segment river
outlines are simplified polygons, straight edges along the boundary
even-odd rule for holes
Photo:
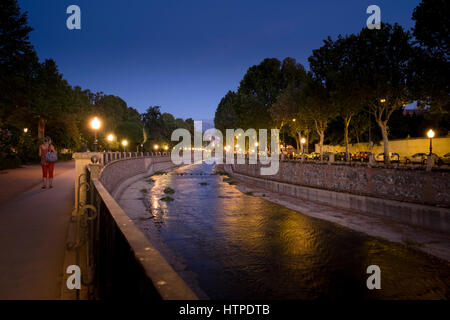
[[[157,231],[164,242],[177,257],[182,260],[189,272],[194,274],[202,290],[212,299],[450,299],[450,264],[444,261],[412,248],[365,235],[327,221],[316,219],[273,203],[262,198],[242,193],[236,186],[223,181],[223,176],[212,174],[212,165],[199,164],[180,168],[165,175],[154,175],[155,182],[150,193],[150,205]],[[369,275],[365,272],[369,265],[378,265],[381,271],[381,290],[369,290],[365,284]],[[163,191],[168,186],[176,191],[170,196],[175,200],[167,203],[159,199],[165,195]]]

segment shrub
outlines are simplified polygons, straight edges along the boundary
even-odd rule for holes
[[[164,193],[169,194],[174,194],[175,192],[175,190],[170,187],[166,187],[163,191]]]

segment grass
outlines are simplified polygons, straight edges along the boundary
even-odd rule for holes
[[[228,176],[229,178],[229,174],[227,172],[223,171],[217,171],[216,170],[215,175]]]
[[[147,217],[139,217],[140,222],[141,221],[145,221],[153,218],[153,216],[149,216]]]
[[[174,198],[173,198],[169,196],[165,196],[159,199],[166,202],[170,202],[174,201]]]
[[[199,184],[202,186],[205,186],[210,185],[206,182],[200,182]]]
[[[232,180],[232,178],[228,176],[228,177],[223,178],[223,182],[226,182],[231,185],[235,185],[236,183],[236,182]]]
[[[175,190],[174,189],[170,187],[166,187],[163,191],[165,194],[174,194],[175,192]]]
[[[404,239],[402,240],[404,244],[408,247],[423,247],[424,245],[424,244],[416,242],[416,241],[408,239]]]
[[[164,171],[157,171],[152,174],[154,175],[165,175],[168,173]]]

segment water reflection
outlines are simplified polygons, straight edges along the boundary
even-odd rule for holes
[[[449,264],[436,258],[400,245],[376,239],[324,221],[312,218],[262,199],[241,193],[237,188],[222,181],[222,177],[210,174],[213,166],[202,164],[181,168],[167,175],[156,176],[150,199],[151,209],[161,237],[174,253],[181,258],[189,270],[196,274],[201,287],[212,299],[315,299],[319,298],[412,299],[448,299],[450,290],[450,269]],[[366,267],[373,264],[380,266],[382,275],[382,290],[368,290],[366,286]],[[158,200],[164,195],[163,190],[167,185],[176,190],[173,202],[168,203]],[[208,185],[203,186],[199,183],[207,181]]]

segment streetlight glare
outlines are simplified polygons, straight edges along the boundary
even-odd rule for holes
[[[160,145],[156,144],[153,146],[155,150],[158,150],[159,146]]]
[[[306,143],[306,139],[305,138],[301,138],[301,142],[302,144]]]
[[[114,139],[114,135],[112,134],[110,134],[107,136],[107,140],[110,142],[112,142]]]
[[[24,128],[24,133],[27,133],[28,132],[28,128]]]
[[[168,146],[164,146],[164,149],[167,150],[168,150]]]
[[[381,104],[382,103],[386,102],[386,99],[380,99]]]
[[[101,124],[100,120],[96,117],[94,117],[91,122],[91,126],[94,130],[98,130],[101,126]]]
[[[123,140],[122,143],[122,144],[124,147],[128,145],[128,141],[127,140]]]
[[[435,134],[435,133],[431,128],[427,133],[427,135],[430,139],[433,138],[434,138]]]

